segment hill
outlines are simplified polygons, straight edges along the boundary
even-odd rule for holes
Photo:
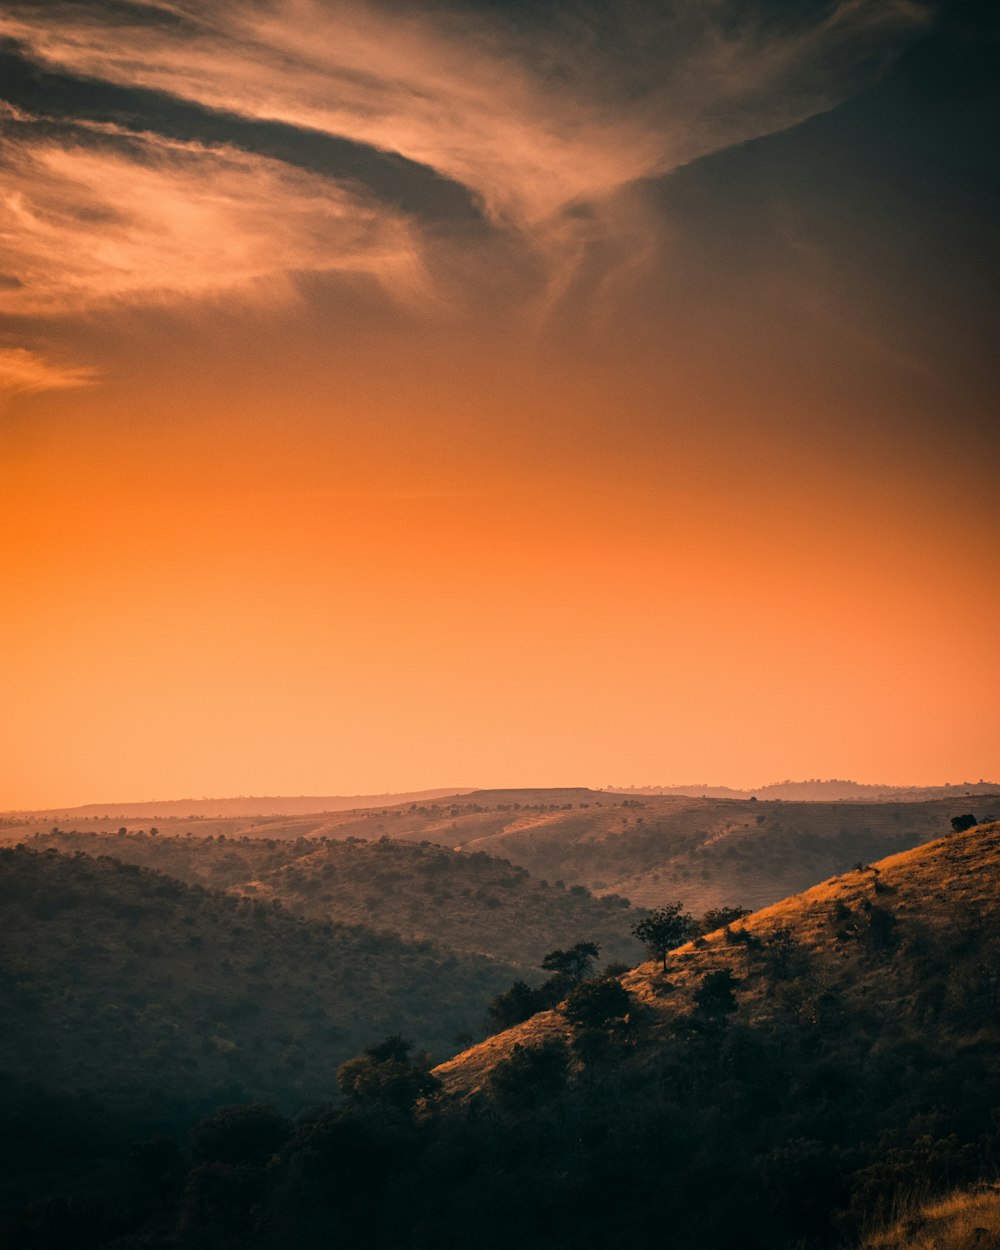
[[[448,839],[465,851],[480,850],[509,859],[540,878],[585,885],[596,893],[616,893],[645,908],[679,897],[693,913],[736,903],[758,909],[855,864],[906,849],[950,830],[950,818],[978,806],[980,819],[991,813],[990,799],[913,803],[803,803],[649,796],[641,798],[619,798],[605,794],[577,802],[491,803],[474,793],[445,807],[436,803],[425,807],[418,833],[411,825],[420,808],[381,821],[395,838]]]
[[[398,1062],[389,1051],[363,1059],[370,1081],[343,1104],[319,1107],[291,1122],[253,1105],[219,1111],[196,1129],[186,1150],[173,1143],[150,1145],[90,1179],[83,1195],[63,1187],[58,1205],[23,1207],[7,1220],[23,1245],[121,1247],[163,1250],[174,1246],[314,1250],[337,1243],[373,1250],[479,1246],[486,1250],[593,1250],[610,1245],[674,1245],[705,1250],[843,1250],[844,1246],[913,1245],[872,1233],[910,1210],[903,1238],[926,1231],[953,1250],[991,1242],[958,1240],[962,1225],[933,1203],[960,1186],[969,1191],[968,1211],[980,1210],[971,1187],[995,1178],[1000,1134],[1000,825],[982,826],[841,875],[618,977],[586,981],[557,1006],[435,1068],[442,1089],[418,1101],[398,1083]]]
[[[589,1204],[590,1232],[568,1245],[596,1245],[614,1235],[643,1244],[653,1226],[668,1223],[679,1245],[727,1246],[738,1228],[741,1246],[827,1246],[884,1222],[911,1198],[995,1174],[1000,1127],[992,1113],[1000,1092],[1000,825],[994,823],[890,858],[828,881],[667,955],[620,978],[630,1000],[626,1018],[572,1022],[572,1000],[472,1049],[437,1068],[447,1100],[470,1109],[499,1100],[519,1124],[571,1123],[591,1141],[570,1177],[558,1177],[555,1152],[532,1136],[541,1186],[554,1185],[552,1201],[569,1221],[569,1202],[581,1198],[576,1178],[613,1161],[615,1183],[625,1187],[604,1210]]]
[[[264,818],[168,819],[159,826],[161,834],[291,841],[301,838],[344,840],[354,838],[433,843],[468,852],[482,851],[506,860],[555,885],[581,885],[597,894],[622,895],[638,906],[653,907],[678,897],[696,914],[721,905],[766,906],[821,879],[847,870],[853,863],[894,853],[950,831],[952,818],[969,812],[984,821],[998,814],[995,796],[979,795],[920,802],[798,802],[654,796],[628,797],[593,791],[480,791],[436,800],[346,812]],[[80,823],[81,831],[113,833],[120,827],[135,833],[148,822],[107,818]],[[17,842],[40,831],[41,822],[10,818],[0,829],[0,838]]]
[[[788,780],[750,789],[736,789],[724,786],[688,785],[609,788],[609,792],[630,795],[674,795],[698,797],[777,799],[799,801],[868,801],[921,802],[936,799],[960,799],[974,795],[996,798],[1000,793],[1000,783],[981,781],[937,786],[906,786],[859,783],[848,780],[829,779],[825,780],[814,779],[803,781]]]
[[[438,845],[394,841],[389,839],[328,841],[178,837],[142,832],[127,835],[66,831],[38,835],[26,844],[34,848],[104,855],[164,872],[184,881],[269,902],[276,899],[291,911],[311,919],[370,926],[415,940],[432,940],[442,949],[485,955],[520,967],[522,976],[537,967],[545,952],[584,940],[598,943],[606,961],[635,963],[643,949],[629,932],[640,916],[621,899],[593,897],[584,887],[558,888],[532,878],[525,869],[482,853],[457,854]]]
[[[359,810],[413,802],[422,802],[471,791],[463,788],[440,788],[422,791],[350,796],[245,796],[221,798],[127,801],[113,801],[69,807],[44,808],[31,811],[0,813],[4,818],[30,822],[60,820],[66,822],[90,819],[102,819],[239,818],[282,815],[296,815]]]
[[[6,1024],[0,1040],[0,1085],[7,1108],[25,1090],[43,1107],[84,1098],[111,1115],[149,1124],[189,1120],[191,1113],[240,1098],[271,1098],[291,1110],[334,1095],[338,1065],[370,1042],[395,1032],[416,1038],[440,1055],[454,1051],[456,1034],[476,1032],[488,999],[508,984],[516,970],[501,961],[458,954],[356,925],[310,923],[276,906],[190,886],[163,874],[111,859],[17,849],[0,851],[0,921],[4,938],[0,967],[0,1012]]]
[[[726,969],[741,983],[738,1011],[759,1026],[780,1018],[784,1009],[776,987],[790,970],[807,977],[823,994],[839,1001],[838,1011],[847,1018],[870,1019],[876,1000],[882,1023],[940,1015],[946,1000],[959,1007],[964,995],[988,1010],[1000,1006],[1000,823],[993,823],[892,856],[829,880],[753,914],[737,924],[674,948],[663,962],[646,962],[621,978],[621,983],[650,1013],[645,1024],[649,1036],[672,1036],[678,1018],[692,1011],[694,990],[708,974]],[[542,1013],[446,1062],[437,1070],[450,1094],[466,1097],[479,1091],[492,1068],[516,1046],[570,1035],[565,1018],[557,1011]]]

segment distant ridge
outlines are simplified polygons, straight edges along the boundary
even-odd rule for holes
[[[371,795],[335,796],[241,796],[233,798],[216,798],[94,803],[72,807],[53,807],[14,812],[9,811],[2,814],[51,819],[61,819],[108,816],[119,817],[234,817],[298,815],[345,811],[398,805],[410,802],[423,802],[456,795],[466,795],[472,792],[472,786]]]
[[[955,798],[963,796],[1000,794],[1000,783],[982,780],[932,786],[899,786],[858,783],[850,780],[828,779],[811,779],[802,781],[786,780],[751,789],[740,789],[702,784],[659,786],[607,787],[605,793],[745,799],[753,798],[811,802],[824,801],[920,801]]]

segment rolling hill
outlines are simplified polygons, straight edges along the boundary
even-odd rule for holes
[[[923,1245],[959,1250],[990,1246],[1000,1129],[994,1109],[1000,1104],[1000,823],[975,828],[854,869],[673,951],[622,975],[583,982],[556,1007],[437,1065],[438,1091],[402,1085],[392,1048],[366,1056],[368,1079],[346,1102],[317,1107],[293,1121],[252,1103],[220,1109],[196,1127],[188,1143],[155,1139],[81,1175],[65,1170],[48,1179],[48,1202],[8,1202],[6,1224],[17,1247],[167,1250],[178,1245],[246,1250],[317,1250],[335,1243],[375,1250],[481,1247],[485,1250],[589,1250],[612,1245],[670,1245],[708,1250],[836,1250]],[[80,858],[92,891],[123,868]],[[210,895],[228,917],[254,914],[256,906]],[[160,875],[132,870],[145,886],[183,890]],[[54,986],[57,1003],[73,992],[72,971]],[[48,857],[18,851],[34,873]],[[5,1139],[22,1150],[31,1136],[19,1131]],[[77,861],[54,855],[60,873]],[[288,945],[292,932],[271,934]]]
[[[344,840],[176,837],[142,832],[126,835],[65,831],[37,835],[25,844],[35,849],[110,855],[125,862],[157,869],[181,880],[267,902],[277,900],[294,913],[313,919],[365,925],[413,940],[432,940],[442,949],[487,956],[519,967],[521,977],[536,969],[546,952],[585,940],[598,943],[606,961],[635,963],[643,948],[629,933],[641,914],[614,897],[595,898],[582,886],[568,889],[543,883],[508,862],[482,853],[457,854],[436,844],[393,841],[385,837],[374,841]]]
[[[978,795],[921,802],[801,802],[659,796],[624,797],[605,792],[565,789],[551,790],[480,791],[448,798],[361,810],[268,818],[168,819],[159,826],[161,835],[292,841],[302,838],[342,840],[354,838],[432,843],[468,852],[482,851],[519,866],[553,885],[582,885],[597,894],[617,894],[642,907],[654,907],[679,897],[692,912],[734,903],[759,909],[856,863],[901,851],[949,831],[952,818],[970,811],[982,821],[998,814],[996,796]],[[115,833],[122,826],[130,833],[148,829],[148,822],[110,818],[79,823],[81,832]],[[40,822],[11,817],[0,831],[5,840],[17,842],[40,831]]]
[[[336,1067],[367,1044],[396,1032],[415,1038],[440,1055],[454,1052],[456,1034],[477,1033],[486,1004],[518,971],[502,961],[462,954],[355,925],[308,922],[277,906],[184,884],[164,874],[107,858],[19,848],[0,851],[0,924],[4,937],[0,969],[0,1085],[7,1100],[26,1091],[46,1102],[84,1098],[118,1115],[160,1124],[238,1098],[271,1098],[291,1109],[336,1095]]]

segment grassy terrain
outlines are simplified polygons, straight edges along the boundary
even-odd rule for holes
[[[858,1250],[995,1250],[1000,1244],[1000,1184],[993,1183],[956,1191],[945,1196],[922,1202],[912,1202],[889,1226],[864,1235]]]

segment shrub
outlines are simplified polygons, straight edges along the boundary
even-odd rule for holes
[[[631,997],[619,980],[611,977],[582,982],[572,990],[563,1009],[564,1014],[571,1023],[582,1028],[606,1029],[622,1022],[629,1014],[632,1003]]]

